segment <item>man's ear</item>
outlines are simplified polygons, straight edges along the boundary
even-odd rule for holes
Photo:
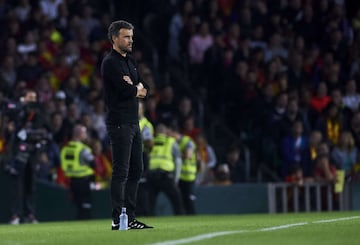
[[[112,43],[114,43],[114,41],[117,36],[113,35],[112,34],[111,39]]]

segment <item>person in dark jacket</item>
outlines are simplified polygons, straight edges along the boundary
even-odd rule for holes
[[[111,143],[113,173],[111,183],[112,219],[112,230],[119,230],[119,217],[122,207],[126,207],[129,218],[128,224],[130,229],[137,229],[152,228],[135,219],[136,199],[139,179],[143,170],[142,145],[141,132],[140,134],[138,111],[138,100],[144,98],[148,93],[148,85],[140,78],[134,59],[128,55],[132,51],[134,28],[132,24],[123,20],[112,22],[108,30],[108,36],[112,44],[112,49],[102,61],[101,70],[102,76],[104,83],[104,98],[106,109],[106,124]]]

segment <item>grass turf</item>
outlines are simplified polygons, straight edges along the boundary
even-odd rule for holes
[[[0,245],[25,245],[32,244],[36,245],[45,244],[54,245],[58,244],[65,245],[69,244],[86,245],[98,244],[102,245],[117,244],[121,245],[132,244],[139,245],[143,244],[162,243],[167,245],[184,244],[204,244],[208,245],[217,244],[252,244],[256,245],[273,244],[304,244],[309,245],[314,244],[321,245],[338,244],[351,245],[360,244],[360,212],[327,212],[321,213],[280,214],[242,215],[217,215],[177,217],[163,217],[141,218],[140,220],[156,227],[155,229],[120,231],[110,231],[111,220],[76,221],[70,222],[46,222],[34,225],[27,224],[15,226],[7,225],[0,225]],[[181,243],[175,240],[198,237],[196,236],[203,235],[199,240],[187,240]],[[333,220],[344,217],[354,217],[347,220]],[[320,220],[332,220],[332,222],[315,223]],[[230,232],[234,234],[219,235],[219,232]],[[298,224],[292,227],[286,226],[290,224]],[[271,228],[265,232],[263,228]]]

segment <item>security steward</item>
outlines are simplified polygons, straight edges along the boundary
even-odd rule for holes
[[[153,125],[144,115],[144,101],[139,100],[139,106],[138,110],[139,118],[139,123],[140,129],[143,145],[143,156],[144,170],[140,179],[139,183],[136,210],[137,215],[142,216],[146,216],[150,215],[149,201],[148,192],[148,185],[146,176],[148,171],[149,165],[149,160],[150,156],[149,155],[153,146],[154,138],[154,129]]]
[[[90,184],[94,177],[94,156],[92,152],[90,147],[83,143],[87,137],[87,130],[85,126],[78,124],[74,126],[72,140],[62,147],[61,152],[61,166],[65,174],[65,176],[70,178],[70,190],[72,194],[77,210],[77,219],[91,219],[91,210],[92,206],[91,201],[91,195]]]
[[[183,202],[184,206],[185,213],[190,215],[195,214],[195,199],[196,199],[194,191],[196,176],[197,172],[196,149],[196,145],[192,139],[188,136],[180,134],[176,126],[172,126],[169,131],[169,135],[175,138],[179,146],[182,156],[182,163],[181,168],[180,179],[178,184]]]
[[[172,205],[174,214],[179,215],[183,214],[183,206],[180,193],[177,184],[180,176],[181,164],[181,153],[175,139],[167,135],[167,127],[163,124],[159,124],[156,128],[156,136],[154,139],[154,144],[150,154],[148,178],[149,203],[151,215],[155,215],[155,206],[157,197],[160,192],[163,192],[170,201]]]

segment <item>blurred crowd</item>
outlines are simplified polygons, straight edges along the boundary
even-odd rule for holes
[[[26,88],[37,92],[39,106],[52,136],[52,141],[41,155],[38,165],[38,178],[66,186],[66,179],[60,169],[60,148],[70,140],[74,125],[80,123],[88,128],[88,142],[95,155],[95,181],[105,186],[111,175],[111,158],[104,118],[103,86],[99,67],[102,59],[111,48],[106,29],[113,20],[124,18],[135,24],[135,45],[133,55],[138,64],[139,72],[150,87],[150,96],[145,102],[145,117],[155,126],[160,123],[170,124],[176,121],[181,134],[190,136],[196,144],[199,185],[229,185],[235,183],[253,181],[285,181],[301,183],[305,181],[336,181],[336,170],[344,170],[348,181],[359,180],[360,168],[360,4],[355,1],[327,0],[181,0],[163,1],[19,0],[0,0],[0,24],[1,28],[0,47],[0,102],[18,101]],[[7,118],[1,107],[0,154],[4,160],[8,151]],[[224,141],[221,136],[213,137],[212,130],[225,132],[224,127],[231,135],[230,140]]]

